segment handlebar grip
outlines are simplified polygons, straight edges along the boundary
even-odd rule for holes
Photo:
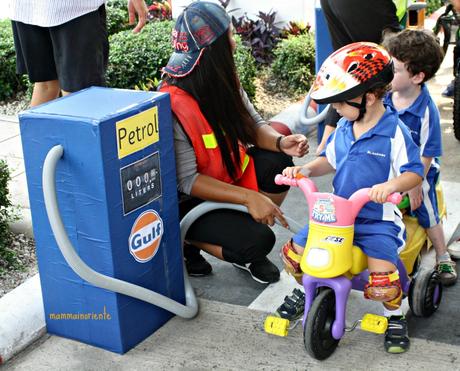
[[[277,174],[275,177],[275,183],[278,185],[285,185],[298,187],[297,179],[284,176],[280,174]]]
[[[402,196],[400,193],[392,193],[394,194],[390,194],[387,199],[387,202],[390,202],[396,205],[398,205],[401,201],[403,197]]]

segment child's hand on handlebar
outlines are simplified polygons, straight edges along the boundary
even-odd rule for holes
[[[299,175],[299,173],[307,177],[309,176],[310,172],[310,170],[301,166],[294,166],[292,167],[287,167],[283,170],[282,174],[287,177],[291,178],[295,178],[298,173]]]
[[[386,202],[387,202],[388,196],[393,193],[397,191],[391,183],[387,182],[379,184],[377,184],[373,186],[370,190],[368,195],[371,201],[382,204]]]

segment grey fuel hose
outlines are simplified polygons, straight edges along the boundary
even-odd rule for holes
[[[52,148],[48,153],[44,163],[42,180],[45,205],[52,231],[53,231],[58,246],[66,261],[78,276],[95,286],[142,300],[167,310],[181,317],[188,318],[193,318],[198,312],[198,303],[193,289],[189,281],[187,273],[184,268],[184,278],[186,306],[167,297],[150,290],[134,284],[101,274],[89,267],[79,256],[76,252],[66,233],[59,211],[56,194],[55,181],[55,173],[57,163],[63,154],[63,148],[60,144]],[[185,237],[185,233],[180,235]]]
[[[95,286],[142,300],[162,308],[184,318],[192,318],[198,313],[198,303],[193,289],[188,278],[188,275],[184,266],[184,281],[186,301],[186,306],[153,291],[134,284],[101,274],[89,267],[79,256],[76,252],[66,233],[59,211],[56,194],[55,181],[55,175],[57,163],[64,153],[62,145],[55,145],[48,153],[45,159],[42,176],[44,199],[46,209],[50,224],[59,248],[66,261],[78,276]],[[185,215],[180,224],[182,246],[189,228],[197,218],[210,211],[223,208],[246,212],[245,206],[226,203],[204,202]],[[291,232],[296,233],[303,227],[290,218],[285,216]]]
[[[308,110],[311,100],[311,89],[310,89],[302,104],[299,115],[299,121],[302,125],[309,126],[315,125],[323,121],[324,121],[325,118],[329,109],[329,105],[328,105],[317,115],[313,117],[309,118],[308,115]]]

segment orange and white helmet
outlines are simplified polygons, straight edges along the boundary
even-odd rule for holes
[[[336,51],[327,58],[322,65],[318,73],[312,89],[311,98],[318,103],[323,104],[348,101],[366,93],[366,92],[379,85],[387,85],[392,81],[394,73],[392,59],[386,50],[381,46],[377,44],[369,42],[357,42],[345,46]]]

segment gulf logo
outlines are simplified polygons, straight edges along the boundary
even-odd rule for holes
[[[143,263],[150,261],[156,254],[160,245],[163,232],[163,221],[157,212],[153,210],[147,210],[138,216],[133,225],[129,238],[129,251],[136,261]]]

